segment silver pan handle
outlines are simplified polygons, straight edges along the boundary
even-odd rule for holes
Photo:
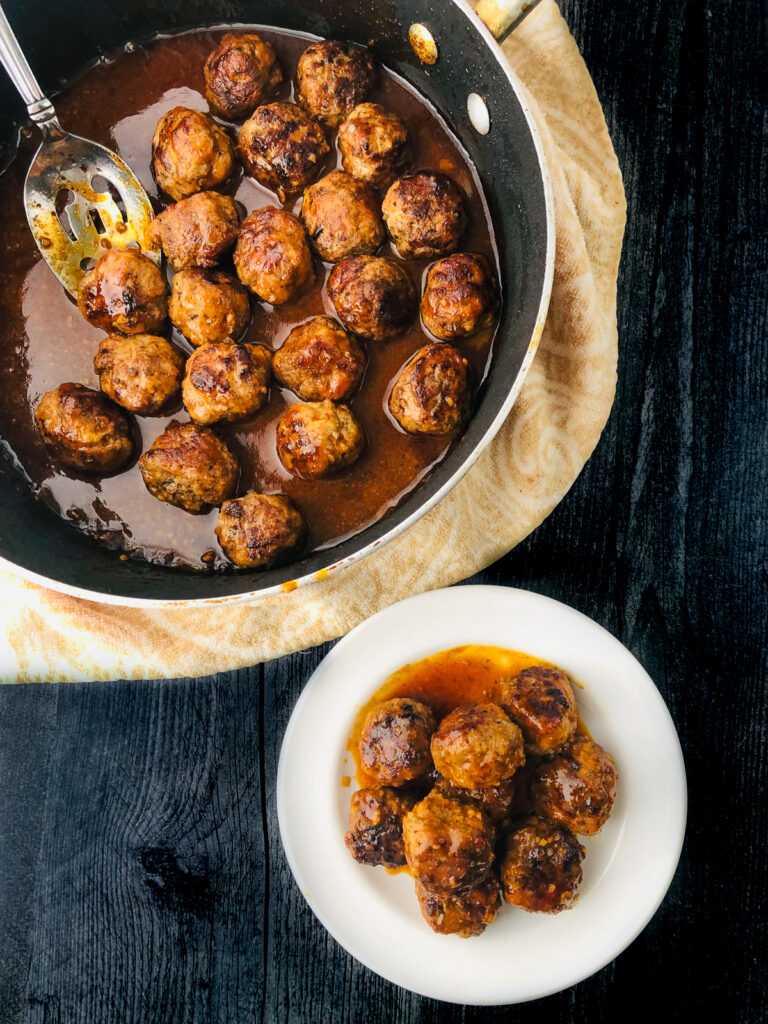
[[[60,130],[53,105],[44,94],[31,69],[3,10],[0,5],[0,60],[27,107],[30,116],[44,131],[48,127]]]
[[[498,42],[502,42],[538,4],[541,0],[479,0],[475,12],[494,36]]]

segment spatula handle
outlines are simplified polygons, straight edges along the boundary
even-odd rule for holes
[[[44,94],[27,61],[3,10],[0,5],[0,60],[27,107],[31,119],[42,127],[52,122],[58,127],[54,107]]]

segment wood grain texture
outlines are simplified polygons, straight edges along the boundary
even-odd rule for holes
[[[681,735],[689,779],[689,826],[680,869],[659,912],[632,946],[596,976],[564,993],[511,1010],[446,1006],[404,992],[375,977],[343,952],[315,920],[290,875],[279,841],[273,794],[280,740],[303,683],[328,649],[319,648],[231,676],[176,683],[134,683],[0,690],[0,779],[0,1021],[74,1024],[179,1024],[189,1022],[332,1024],[473,1024],[490,1021],[585,1024],[643,1013],[753,1024],[768,1017],[766,883],[768,872],[768,693],[766,555],[768,323],[768,121],[766,106],[766,0],[617,4],[611,0],[563,0],[562,8],[593,74],[625,177],[630,216],[619,290],[620,363],[617,402],[601,444],[564,502],[526,542],[473,581],[522,586],[565,601],[601,622],[634,652],[660,687]]]

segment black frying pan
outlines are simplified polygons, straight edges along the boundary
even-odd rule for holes
[[[77,531],[35,500],[4,450],[0,454],[0,557],[18,572],[45,585],[93,599],[121,603],[218,601],[267,592],[291,580],[308,583],[319,570],[332,569],[365,555],[398,534],[433,506],[462,476],[495,434],[509,411],[534,352],[548,304],[554,252],[554,232],[549,185],[539,140],[513,75],[509,73],[490,32],[462,0],[376,0],[371,5],[338,0],[166,0],[161,5],[151,0],[88,0],[9,0],[3,5],[31,65],[39,74],[41,85],[51,93],[80,69],[129,41],[220,24],[259,24],[369,44],[381,62],[401,75],[435,105],[464,144],[479,173],[497,233],[504,301],[494,363],[466,432],[444,461],[394,511],[352,538],[283,568],[261,573],[251,571],[209,575],[132,560],[121,561],[117,554]],[[0,166],[6,167],[15,146],[18,125],[26,120],[26,112],[5,75],[0,76]],[[532,3],[485,0],[484,18],[502,36]],[[409,44],[409,28],[416,23],[428,27],[438,47],[438,61],[424,65]],[[481,136],[471,124],[466,101],[472,92],[484,97],[490,116],[490,132]]]

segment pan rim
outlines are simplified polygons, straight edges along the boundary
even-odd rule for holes
[[[440,488],[402,520],[394,524],[383,534],[340,560],[329,557],[327,565],[291,580],[289,586],[284,582],[235,594],[185,598],[136,597],[93,590],[50,578],[0,556],[0,567],[15,576],[58,593],[105,605],[140,608],[170,608],[213,605],[234,605],[293,591],[319,581],[360,560],[399,537],[438,504],[465,476],[490,444],[511,412],[537,352],[547,315],[553,283],[556,236],[553,189],[539,128],[531,111],[525,87],[504,56],[500,45],[466,0],[451,0],[455,7],[462,13],[490,51],[512,88],[526,122],[536,155],[544,198],[546,233],[546,252],[541,294],[531,339],[519,370],[505,399],[480,439]]]

